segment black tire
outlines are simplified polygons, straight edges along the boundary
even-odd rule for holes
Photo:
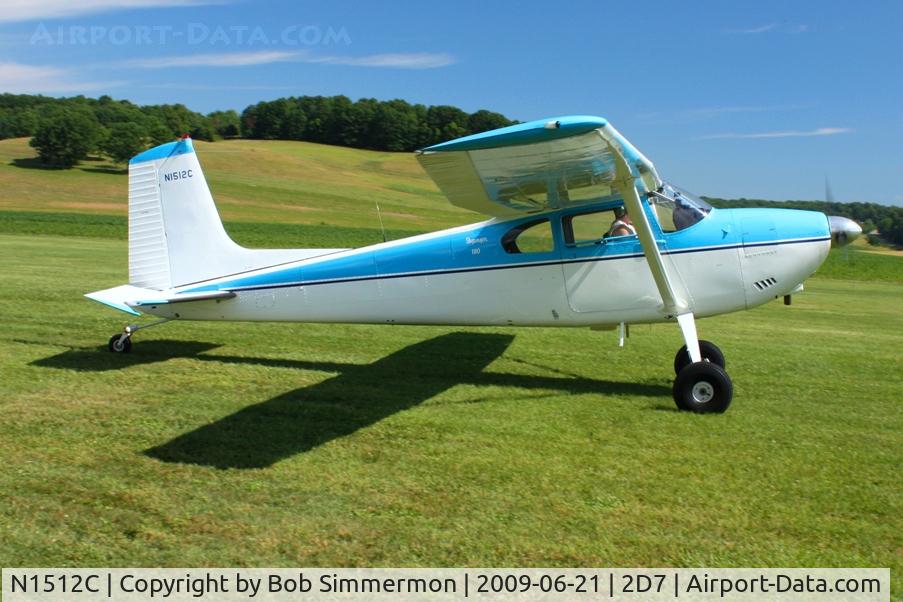
[[[120,333],[114,335],[109,339],[108,346],[109,351],[115,353],[130,353],[132,345],[130,337],[122,338],[122,334]]]
[[[699,343],[702,360],[716,364],[722,368],[725,368],[725,359],[724,355],[718,346],[711,342],[706,340],[699,340]],[[677,352],[674,359],[674,370],[676,375],[680,373],[683,368],[692,363],[685,344]]]
[[[683,368],[674,381],[673,390],[674,399],[679,409],[699,413],[724,413],[732,403],[733,388],[731,380],[723,368],[712,362],[703,361],[689,364]]]

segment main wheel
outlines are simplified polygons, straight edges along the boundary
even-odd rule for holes
[[[131,349],[132,345],[130,337],[123,337],[122,333],[117,333],[109,339],[108,347],[109,351],[116,353],[129,353]]]
[[[699,340],[699,344],[702,360],[716,364],[722,368],[725,368],[725,360],[724,355],[718,346],[711,342],[706,340]],[[674,368],[675,374],[679,374],[684,367],[692,363],[690,356],[687,350],[687,346],[683,345],[678,351],[675,356],[674,363]]]
[[[689,364],[682,369],[674,381],[673,390],[674,399],[679,409],[699,413],[724,413],[728,408],[732,400],[733,388],[731,380],[722,367],[712,362],[703,361]]]

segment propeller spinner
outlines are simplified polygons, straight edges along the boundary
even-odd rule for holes
[[[862,228],[854,221],[848,218],[840,216],[828,216],[833,247],[839,247],[844,246],[857,239],[862,233]]]

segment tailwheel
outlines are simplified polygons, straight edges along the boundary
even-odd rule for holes
[[[109,339],[108,346],[109,351],[116,353],[129,353],[131,350],[132,344],[130,335],[125,333],[116,333]]]
[[[115,334],[109,339],[108,348],[110,352],[119,353],[130,353],[132,346],[131,336],[138,331],[165,323],[171,320],[171,318],[163,318],[163,319],[143,325],[129,325],[125,326],[122,332]]]
[[[723,368],[716,363],[709,361],[702,361],[685,365],[677,375],[673,387],[673,395],[678,409],[699,413],[724,413],[728,408],[732,400],[733,388],[731,380]]]
[[[702,360],[708,362],[716,364],[722,368],[725,368],[725,358],[723,353],[718,346],[711,342],[706,340],[699,340],[699,344]],[[679,374],[683,368],[692,363],[690,356],[687,350],[687,346],[683,345],[677,352],[674,359],[674,368],[675,374]]]

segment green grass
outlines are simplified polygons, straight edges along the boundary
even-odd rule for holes
[[[675,412],[670,395],[672,357],[681,340],[674,325],[636,326],[626,349],[617,349],[615,334],[580,330],[180,323],[140,332],[130,357],[107,353],[105,340],[124,323],[122,315],[80,298],[83,292],[125,282],[126,246],[121,240],[0,234],[4,279],[0,289],[0,371],[3,375],[0,429],[0,542],[2,566],[216,566],[459,565],[482,566],[889,566],[897,593],[903,583],[903,502],[898,474],[903,461],[903,372],[898,351],[903,343],[903,309],[900,284],[815,279],[789,308],[776,302],[748,312],[700,321],[700,333],[724,348],[737,393],[727,415],[703,416]]]
[[[860,250],[855,247],[845,247],[838,249],[833,249],[824,263],[817,272],[817,276],[829,278],[849,280],[876,280],[890,282],[903,282],[903,257]]]

